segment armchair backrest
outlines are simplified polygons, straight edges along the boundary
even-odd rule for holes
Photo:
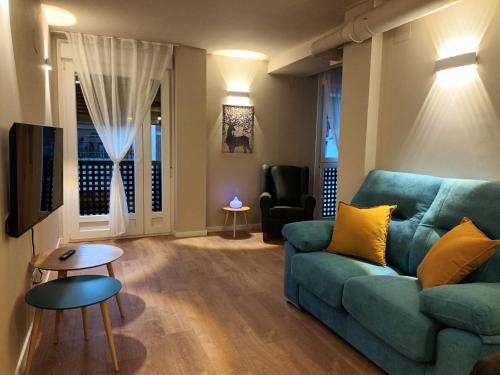
[[[287,165],[276,166],[272,166],[264,164],[262,167],[261,186],[262,192],[267,192],[271,194],[274,205],[299,206],[301,195],[308,193],[309,174],[308,167],[286,166]]]

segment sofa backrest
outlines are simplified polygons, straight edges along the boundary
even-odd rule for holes
[[[443,183],[434,201],[424,216],[415,234],[410,251],[409,268],[409,274],[415,274],[419,264],[432,246],[440,237],[455,226],[459,224],[463,217],[468,217],[487,235],[493,239],[500,239],[500,182],[493,182],[474,180],[446,179]],[[477,270],[468,277],[465,281],[500,282],[500,251],[498,247],[496,254]]]
[[[394,172],[375,170],[369,173],[361,187],[352,200],[352,204],[362,207],[367,207],[386,204],[396,204],[397,208],[393,213],[389,229],[386,254],[387,263],[408,274],[414,274],[409,266],[410,262],[411,243],[419,225],[422,219],[434,200],[444,179],[437,177],[407,173]]]

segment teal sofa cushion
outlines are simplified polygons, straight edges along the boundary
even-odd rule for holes
[[[392,205],[396,203],[397,207],[393,214],[389,229],[387,242],[386,259],[388,263],[409,274],[409,261],[410,243],[423,216],[432,203],[440,188],[443,178],[414,174],[374,170],[369,173],[361,187],[352,200],[352,204],[365,207],[387,204]]]
[[[436,338],[439,328],[439,323],[423,313],[419,311],[419,304],[421,287],[417,279],[405,276],[363,276],[349,279],[345,284],[342,303],[345,309],[363,326],[369,330],[387,344],[408,358],[417,362],[428,362],[435,360],[436,344]]]
[[[323,250],[328,246],[331,240],[334,223],[333,221],[303,221],[301,222],[291,223],[284,226],[282,233],[285,239],[293,245],[297,250],[304,252],[311,252]]]
[[[474,223],[492,239],[500,238],[500,191],[500,182],[493,182],[474,180],[448,179],[444,181],[437,196],[427,212],[424,216],[411,244],[410,273],[414,275],[418,266],[434,243],[439,240],[442,235],[460,223],[464,216],[471,218]],[[498,249],[496,254],[487,262],[469,277],[465,282],[495,282],[500,281],[500,253]]]
[[[420,310],[446,325],[452,327],[470,331],[479,335],[494,336],[500,334],[500,283],[469,283],[471,284],[445,285],[423,290],[421,294],[421,303]]]
[[[301,285],[328,304],[333,307],[338,308],[342,308],[342,295],[345,282],[354,276],[375,275],[398,275],[397,271],[389,267],[384,267],[352,258],[321,251],[322,252],[304,253],[299,253],[292,258],[291,271],[293,278]]]

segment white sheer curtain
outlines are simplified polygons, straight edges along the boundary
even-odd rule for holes
[[[77,33],[65,33],[73,51],[73,58],[87,107],[98,134],[109,156],[114,164],[110,189],[110,227],[113,235],[119,235],[125,232],[128,219],[128,207],[119,165],[133,143],[137,130],[141,127],[159,87],[164,74],[172,65],[173,45],[162,44]]]
[[[319,79],[321,95],[319,97],[322,101],[321,105],[322,109],[322,118],[324,133],[323,158],[338,160],[338,152],[340,129],[341,94],[342,84],[342,67],[340,66],[321,74]]]

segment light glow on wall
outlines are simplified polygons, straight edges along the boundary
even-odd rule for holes
[[[439,84],[443,87],[453,87],[465,85],[475,80],[477,76],[477,65],[476,64],[472,65],[469,65],[443,70],[437,72],[437,80]]]
[[[62,8],[46,4],[42,4],[42,8],[49,26],[71,26],[76,24],[76,17],[70,12]]]
[[[258,52],[245,50],[231,49],[221,49],[213,51],[213,54],[216,55],[229,57],[245,59],[254,60],[258,60],[262,61],[267,59],[267,56],[265,54]]]
[[[227,85],[228,87],[228,91],[233,92],[249,93],[250,89],[249,87],[249,83],[241,80],[230,80]]]

